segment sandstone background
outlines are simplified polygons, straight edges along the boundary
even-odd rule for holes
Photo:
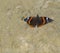
[[[0,0],[0,53],[60,53],[60,0]],[[39,28],[30,28],[22,19],[23,16],[36,16],[38,14],[41,16],[45,16],[49,17],[54,20],[54,21]]]

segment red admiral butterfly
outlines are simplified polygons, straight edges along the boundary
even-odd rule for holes
[[[26,24],[28,24],[33,27],[37,27],[35,26],[39,27],[43,25],[53,21],[53,20],[47,17],[46,17],[41,16],[40,18],[38,14],[35,18],[34,15],[32,18],[32,16],[24,18],[24,21],[28,23]]]

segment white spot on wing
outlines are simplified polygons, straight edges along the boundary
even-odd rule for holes
[[[46,18],[47,22],[49,22],[48,19],[48,17]]]

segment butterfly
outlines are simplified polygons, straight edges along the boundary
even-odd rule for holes
[[[53,20],[47,17],[43,16],[41,16],[37,15],[36,17],[34,16],[25,17],[24,20],[26,23],[32,27],[37,27],[35,26],[39,27],[48,23],[53,21]]]

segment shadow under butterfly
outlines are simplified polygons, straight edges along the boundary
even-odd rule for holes
[[[41,16],[41,18],[38,14],[36,17],[32,16],[26,17],[24,19],[25,22],[28,22],[26,23],[32,27],[39,27],[48,23],[52,22],[53,20],[47,17],[45,17]]]

